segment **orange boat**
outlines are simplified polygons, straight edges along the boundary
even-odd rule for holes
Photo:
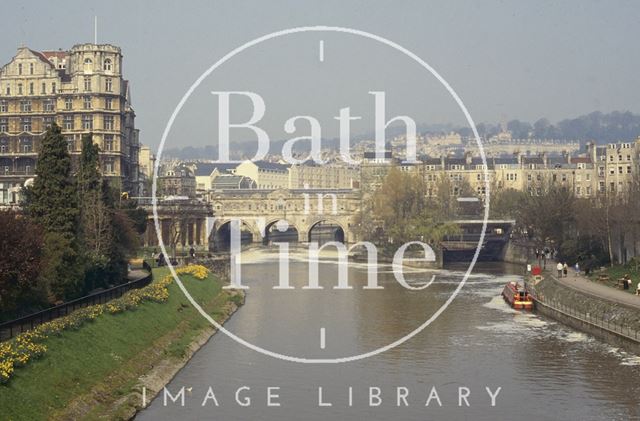
[[[512,281],[506,284],[503,290],[502,295],[507,303],[514,309],[519,309],[532,310],[534,305],[532,296],[518,284]]]

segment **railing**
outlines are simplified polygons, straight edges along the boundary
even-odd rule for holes
[[[6,341],[21,333],[29,330],[41,324],[67,315],[80,308],[98,304],[102,304],[119,297],[131,290],[141,288],[149,284],[153,280],[151,269],[148,263],[143,262],[143,268],[149,273],[145,277],[92,294],[22,317],[9,321],[0,324],[0,341]]]
[[[605,317],[606,313],[594,313],[579,310],[555,299],[547,299],[543,294],[539,294],[531,284],[527,284],[527,288],[533,292],[536,304],[544,306],[564,315],[617,335],[636,342],[640,342],[640,331],[611,321],[609,318]]]
[[[28,170],[30,171],[22,170],[11,170],[9,171],[0,171],[0,176],[18,176],[35,175],[35,170]]]

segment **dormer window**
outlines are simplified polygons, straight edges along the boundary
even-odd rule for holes
[[[31,62],[29,66],[30,74],[33,75],[34,73],[34,64],[32,63]]]
[[[20,62],[18,65],[18,75],[22,75],[22,65]]]
[[[112,69],[112,63],[111,59],[105,59],[104,61],[104,65],[103,67],[105,71],[111,71]]]

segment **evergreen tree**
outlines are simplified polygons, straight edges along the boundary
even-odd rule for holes
[[[75,190],[71,174],[71,159],[67,150],[67,144],[58,126],[54,124],[45,134],[39,154],[34,184],[24,190],[24,210],[44,231],[44,264],[40,277],[48,287],[50,302],[56,302],[77,296],[81,289],[84,271],[77,250],[76,232],[78,213]]]
[[[48,233],[53,232],[62,234],[65,238],[72,238],[75,232],[78,213],[74,188],[71,176],[71,160],[67,148],[67,144],[61,133],[60,127],[54,124],[45,134],[39,154],[36,171],[37,176],[32,186],[26,189],[24,207],[26,212]]]

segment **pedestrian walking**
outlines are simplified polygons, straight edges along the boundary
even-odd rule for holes
[[[563,276],[566,277],[568,276],[568,266],[566,262],[564,262],[563,265]]]
[[[575,275],[577,278],[580,274],[580,266],[578,262],[576,262],[575,267]]]
[[[557,273],[559,278],[563,277],[562,276],[563,266],[561,262],[558,262],[556,268],[557,266]]]

